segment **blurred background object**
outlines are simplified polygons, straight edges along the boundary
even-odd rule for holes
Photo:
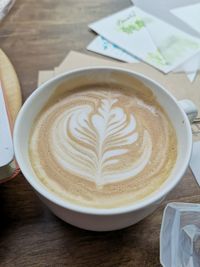
[[[0,0],[0,21],[5,17],[15,2],[15,0]]]
[[[200,265],[200,208],[200,204],[190,203],[182,203],[174,202],[168,204],[164,210],[161,228],[160,237],[160,257],[161,263],[163,267],[199,267]]]

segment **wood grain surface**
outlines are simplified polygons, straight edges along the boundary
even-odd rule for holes
[[[98,233],[81,230],[67,224],[57,218],[43,205],[24,178],[22,174],[15,179],[0,186],[0,266],[4,267],[21,266],[70,266],[78,267],[82,266],[91,267],[97,266],[104,267],[118,266],[123,267],[154,267],[161,266],[159,262],[159,235],[163,209],[168,201],[200,202],[200,191],[189,169],[188,169],[182,181],[173,191],[158,210],[144,220],[133,226],[123,230],[104,233]],[[11,59],[19,76],[22,87],[23,100],[27,98],[36,87],[38,70],[47,69],[52,69],[59,64],[71,49],[86,53],[85,47],[94,38],[94,34],[88,30],[87,24],[130,5],[130,0],[100,0],[96,1],[88,0],[42,0],[38,1],[32,0],[18,0],[7,17],[0,25],[0,46]]]

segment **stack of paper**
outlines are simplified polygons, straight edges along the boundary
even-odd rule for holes
[[[170,72],[186,72],[186,73],[191,82],[195,79],[196,73],[200,65],[200,56],[200,38],[195,37],[180,29],[164,21],[153,15],[146,12],[140,8],[132,5],[131,7],[109,16],[98,21],[90,24],[89,28],[96,32],[99,36],[94,39],[88,46],[87,49],[91,51],[117,59],[126,62],[130,63],[142,61],[152,66],[166,74]],[[173,14],[177,12],[180,17],[180,11],[172,10]],[[184,8],[183,14],[187,14],[188,11],[186,7],[187,13]],[[199,24],[199,18],[196,14],[196,20]],[[200,9],[200,4],[195,7]]]

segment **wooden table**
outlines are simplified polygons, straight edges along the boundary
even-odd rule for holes
[[[181,182],[157,211],[139,223],[124,230],[104,233],[98,233],[81,230],[67,224],[55,217],[40,201],[22,175],[20,175],[14,180],[0,186],[0,266],[5,267],[20,266],[66,266],[105,267],[112,266],[151,267],[160,266],[159,259],[159,234],[163,209],[168,201],[200,202],[200,191],[189,169]],[[85,47],[94,37],[93,33],[88,31],[87,24],[130,5],[130,0],[100,0],[96,1],[88,0],[39,0],[18,0],[8,16],[0,26],[0,46],[8,55],[12,61],[20,78],[24,101],[36,87],[38,70],[45,69],[50,69],[59,64],[71,49],[87,53]]]

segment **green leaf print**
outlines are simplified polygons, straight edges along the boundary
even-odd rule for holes
[[[159,50],[157,48],[156,52],[152,52],[148,53],[147,58],[146,57],[147,61],[155,63],[155,64],[163,66],[168,65],[168,64],[164,58],[163,57]]]
[[[184,37],[171,35],[171,36],[166,39],[167,40],[162,41],[162,43],[154,53],[148,53],[147,58],[148,61],[156,63],[158,65],[164,66],[165,65],[170,65],[174,64],[175,61],[181,59],[187,53],[191,51],[198,51],[200,48],[200,43],[196,42],[193,40],[185,38]]]
[[[168,61],[171,64],[176,60],[183,57],[184,55],[185,54],[192,50],[193,51],[200,49],[200,44],[197,42],[188,38],[184,38],[180,36],[176,36],[172,35],[164,42],[159,47],[159,49],[162,54]]]
[[[141,29],[145,27],[145,24],[143,20],[139,18],[134,14],[130,14],[127,18],[123,19],[117,21],[117,26],[118,30],[122,32],[127,34],[131,34],[136,31],[140,31]]]

